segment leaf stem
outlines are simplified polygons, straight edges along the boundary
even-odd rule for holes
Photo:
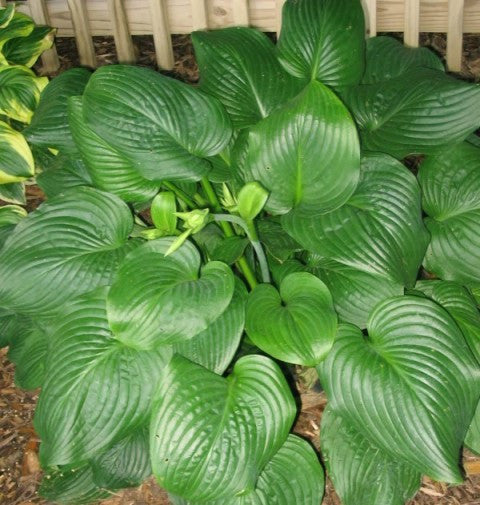
[[[170,182],[166,181],[162,181],[163,186],[171,191],[189,207],[193,209],[197,208],[197,203],[185,192],[181,189]]]

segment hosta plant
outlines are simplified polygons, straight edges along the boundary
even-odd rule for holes
[[[359,0],[287,0],[283,12],[283,28],[277,44],[253,28],[233,28],[192,34],[201,83],[195,88],[146,69],[120,65],[64,72],[42,91],[40,103],[24,135],[35,148],[51,150],[38,181],[48,200],[25,218],[7,209],[0,217],[3,246],[0,252],[0,343],[8,346],[19,386],[41,389],[35,422],[45,476],[40,491],[47,499],[64,503],[90,503],[120,488],[137,485],[152,473],[176,505],[320,505],[323,493],[325,467],[344,505],[400,505],[416,494],[423,476],[453,484],[462,482],[461,448],[480,452],[480,316],[477,305],[480,290],[480,150],[472,133],[480,126],[480,87],[448,76],[439,58],[427,49],[411,49],[388,37],[364,38],[363,12]],[[290,388],[292,365],[315,369],[329,401],[322,418],[319,451],[291,432],[299,407]]]
[[[47,26],[36,26],[32,19],[22,13],[15,11],[15,3],[10,3],[6,8],[0,8],[0,199],[15,204],[25,204],[24,182],[35,174],[35,161],[30,147],[22,134],[23,129],[28,125],[38,104],[41,92],[48,83],[48,77],[38,77],[31,69],[41,54],[52,45],[54,30]]]

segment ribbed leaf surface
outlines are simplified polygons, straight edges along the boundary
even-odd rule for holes
[[[327,407],[322,416],[321,434],[322,438],[322,454],[328,473],[341,500],[343,505],[402,505],[413,496],[420,486],[421,474],[410,466],[397,460],[371,444],[364,436],[330,408]]]
[[[203,266],[200,274],[201,258],[197,250],[189,241],[168,257],[164,255],[172,243],[174,238],[163,238],[145,243],[130,254],[122,264],[108,295],[107,309],[110,326],[118,339],[137,348],[149,349],[162,344],[167,344],[190,339],[208,327],[229,305],[234,289],[234,276],[229,267],[221,262],[210,262]]]
[[[170,350],[138,351],[126,346],[111,336],[106,317],[105,301],[106,287],[78,298],[69,305],[58,320],[56,330],[52,338],[45,376],[46,380],[41,393],[35,416],[35,428],[42,440],[40,458],[44,466],[80,463],[109,447],[148,421],[152,402],[152,396],[171,354]]]
[[[355,269],[382,276],[401,284],[413,286],[428,242],[428,235],[422,223],[420,203],[420,191],[414,176],[400,163],[386,155],[375,154],[363,157],[360,182],[354,195],[348,200],[347,204],[332,212],[316,217],[301,217],[293,213],[282,217],[283,228],[306,249]]]
[[[361,85],[347,90],[342,96],[356,120],[360,130],[363,148],[369,151],[380,151],[400,159],[410,154],[431,154],[439,151],[446,144],[453,144],[461,141],[480,126],[480,87],[464,81],[459,81],[439,70],[427,69],[412,69],[395,78],[377,83]]]
[[[296,97],[252,128],[249,135],[249,150],[244,173],[246,180],[258,180],[270,193],[265,209],[275,214],[284,214],[294,208],[301,212],[316,215],[332,210],[344,204],[354,191],[358,181],[360,160],[359,144],[355,126],[347,110],[333,92],[319,82],[312,82]]]
[[[340,329],[335,345],[324,364],[318,367],[322,384],[334,410],[374,445],[385,451],[392,457],[410,465],[418,471],[436,480],[461,483],[462,477],[458,465],[461,445],[478,400],[479,390],[478,367],[459,329],[448,313],[434,302],[420,297],[404,296],[389,299],[379,304],[371,315],[368,324],[368,338],[364,337],[359,329],[346,325]]]
[[[479,403],[471,423],[465,439],[465,444],[469,449],[473,451],[480,456],[480,403]]]
[[[432,238],[424,260],[425,268],[443,279],[455,281],[474,287],[480,285],[480,149],[469,144],[465,143],[445,149],[439,156],[428,157],[420,166],[419,179],[423,194],[423,206],[429,217],[425,221]]]
[[[54,39],[56,29],[46,26],[35,26],[30,34],[26,36],[8,40],[3,46],[2,50],[3,56],[7,59],[10,64],[21,65],[32,67],[42,53],[51,47]]]
[[[18,183],[0,184],[0,197],[3,201],[8,202],[14,204],[25,205],[26,203],[24,182],[18,182]]]
[[[274,109],[296,95],[305,84],[302,80],[294,78],[281,67],[275,56],[275,46],[265,34],[251,28],[235,27],[207,32],[195,31],[192,36],[200,73],[200,86],[202,90],[216,97],[222,102],[230,116],[235,127],[240,128],[251,126],[270,114]]]
[[[22,207],[15,205],[5,205],[0,208],[0,248],[18,223],[25,217],[26,217],[27,213]]]
[[[18,201],[18,196],[15,191],[19,187],[13,187],[15,183],[22,181],[30,177],[34,174],[34,163],[31,151],[25,139],[21,133],[14,129],[7,123],[0,121],[0,141],[2,149],[0,151],[0,187],[11,186],[14,191],[11,198],[9,200],[9,188],[4,188],[7,197],[5,201],[10,201],[14,200],[13,203],[23,203]],[[3,199],[4,195],[3,191],[0,195]]]
[[[362,5],[356,0],[287,0],[283,8],[282,27],[278,45],[278,56],[285,69],[295,76],[304,77],[310,80],[317,79],[330,86],[340,87],[358,84],[364,69],[365,27]]]
[[[247,305],[246,320],[246,330],[249,337],[259,348],[276,358],[287,362],[310,366],[314,366],[321,362],[332,347],[337,328],[337,316],[334,309],[332,298],[328,289],[322,281],[308,272],[291,273],[282,280],[279,291],[272,284],[260,284],[250,293]]]
[[[201,93],[192,87],[145,68],[120,65],[102,67],[94,73],[86,88],[83,99],[83,114],[87,125],[100,137],[130,160],[141,175],[147,179],[159,181],[165,179],[199,179],[210,170],[210,164],[204,157],[214,155],[222,151],[228,143],[232,133],[229,119],[221,103],[214,98]]]
[[[277,365],[266,357],[252,355],[238,359],[231,376],[225,379],[179,356],[173,357],[161,386],[158,399],[154,407],[151,424],[150,445],[153,472],[162,487],[172,493],[193,501],[205,502],[227,498],[254,490],[257,479],[263,468],[286,440],[295,415],[295,403],[282,373]]]
[[[61,304],[72,297],[110,283],[121,259],[136,243],[126,240],[133,226],[133,222],[130,210],[118,197],[86,187],[79,187],[48,201],[26,217],[15,229],[0,252],[0,298],[3,306],[22,313],[47,315],[58,310]]]

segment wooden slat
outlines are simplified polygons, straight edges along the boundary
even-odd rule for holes
[[[168,22],[166,1],[162,0],[150,0],[150,4],[152,20],[152,28],[155,46],[157,63],[160,68],[167,69],[173,68],[174,62],[172,43]]]
[[[51,25],[46,4],[46,0],[31,0],[29,1],[31,15],[36,23],[42,25]],[[57,52],[55,46],[52,46],[52,48],[44,52],[41,57],[42,63],[42,74],[49,74],[57,71],[60,65]]]
[[[113,28],[115,44],[119,63],[134,63],[136,59],[133,42],[129,30],[128,23],[123,0],[108,0],[108,9]]]
[[[447,54],[446,56],[448,69],[456,72],[461,71],[462,64],[463,42],[463,31],[464,9],[464,0],[451,0],[449,3],[449,19],[447,37]]]
[[[192,31],[198,30],[202,30],[207,29],[208,25],[208,17],[206,4],[206,0],[191,0],[192,22]]]
[[[366,34],[371,37],[376,36],[377,32],[377,0],[362,0],[362,4],[364,9],[365,14]]]
[[[276,0],[276,14],[275,12],[276,25],[275,30],[277,34],[278,37],[279,35],[281,30],[282,16],[282,12],[283,6],[286,0]]]
[[[0,0],[0,7],[6,7],[6,0]]]
[[[235,25],[240,26],[249,26],[249,4],[248,0],[237,0],[233,2],[233,20]]]
[[[83,0],[67,0],[69,9],[70,11],[75,34],[76,42],[81,65],[92,67],[96,67],[97,63],[96,56],[91,33],[89,23],[86,5]]]
[[[404,34],[404,43],[409,46],[414,47],[418,47],[419,42],[420,24],[420,0],[405,0],[405,10],[404,19],[405,23]]]

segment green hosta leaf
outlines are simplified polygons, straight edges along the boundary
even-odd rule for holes
[[[128,251],[138,243],[127,240],[134,223],[128,206],[115,196],[85,187],[78,187],[48,201],[26,217],[15,229],[0,252],[0,297],[3,306],[22,313],[44,315],[56,313],[65,301],[72,297],[89,291],[101,285],[109,285],[120,262]]]
[[[141,428],[134,431],[125,438],[103,453],[93,458],[91,464],[95,484],[100,488],[113,490],[122,488],[139,486],[151,473],[151,468],[149,454],[149,442],[148,429]]]
[[[249,337],[259,348],[276,358],[288,362],[302,365],[315,366],[323,360],[332,347],[337,327],[337,318],[329,290],[321,280],[307,272],[291,273],[282,280],[279,291],[270,284],[260,284],[251,293],[248,300],[246,318],[246,330]]]
[[[52,46],[56,29],[46,26],[35,26],[31,33],[27,36],[8,40],[4,45],[2,51],[4,56],[9,63],[17,65],[23,65],[29,67],[33,66],[41,54]]]
[[[443,279],[455,281],[472,287],[480,285],[480,149],[465,143],[450,147],[437,156],[428,158],[420,165],[419,178],[423,194],[423,207],[429,217],[425,221],[432,237],[424,262],[425,268]]]
[[[48,83],[48,77],[38,77],[28,68],[21,66],[0,66],[0,114],[3,114],[12,119],[25,123],[29,123],[40,99],[40,94]]]
[[[365,59],[364,55],[365,39],[364,13],[361,4],[358,0],[287,0],[283,8],[282,27],[278,45],[278,54],[280,61],[287,71],[296,76],[311,79],[318,79],[327,85],[340,88],[358,83],[364,71]]]
[[[59,153],[44,166],[41,173],[36,178],[36,182],[48,198],[54,197],[72,188],[79,186],[92,186],[92,180],[83,161],[79,157],[64,155]]]
[[[21,205],[26,205],[25,187],[23,182],[18,182],[16,183],[0,184],[0,200],[2,200],[9,203]],[[2,123],[0,121],[0,132],[2,128]],[[1,132],[0,137],[1,139]]]
[[[275,47],[265,34],[251,28],[235,27],[207,32],[195,31],[192,36],[201,78],[200,85],[202,90],[216,97],[222,102],[230,116],[235,127],[242,128],[253,125],[268,115],[278,106],[297,94],[303,86],[304,82],[289,75],[278,62],[275,56]]]
[[[98,500],[109,497],[110,493],[104,489],[99,489],[95,483],[93,471],[90,465],[87,464],[80,467],[66,468],[61,468],[57,470],[51,470],[44,475],[39,491],[40,495],[51,502],[68,505],[87,505]]]
[[[172,352],[167,349],[160,351],[139,351],[125,345],[113,338],[108,326],[105,304],[106,287],[78,298],[65,308],[57,323],[56,329],[52,337],[45,376],[46,380],[41,393],[35,416],[35,427],[42,441],[40,456],[43,466],[80,463],[109,447],[148,421],[154,391]]]
[[[468,431],[465,440],[465,445],[477,454],[480,455],[480,403],[479,403],[476,410]]]
[[[241,281],[236,277],[235,284],[235,288],[232,299],[229,305],[223,313],[209,325],[207,329],[198,334],[190,340],[174,344],[173,351],[204,367],[218,374],[223,374],[231,362],[239,346],[244,327],[245,319],[245,309],[247,298],[247,290]]]
[[[21,316],[4,308],[0,308],[0,347],[6,346],[14,340],[28,333],[32,326],[32,322],[29,318]]]
[[[164,190],[156,195],[152,202],[150,211],[152,220],[155,227],[166,235],[174,235],[177,225],[177,217],[175,213],[177,210],[175,194]]]
[[[316,215],[336,208],[344,204],[354,191],[358,181],[360,158],[359,145],[355,126],[347,110],[333,92],[319,82],[312,82],[296,97],[252,128],[249,135],[249,151],[245,169],[245,180],[257,180],[271,193],[265,209],[274,214],[283,214],[293,209]]]
[[[202,268],[200,274],[201,259],[199,253],[191,243],[187,242],[171,255],[164,256],[175,238],[162,238],[144,244],[130,254],[122,264],[108,295],[108,314],[110,325],[119,340],[134,347],[149,349],[162,344],[167,344],[190,339],[208,327],[229,305],[234,289],[234,275],[228,266],[219,262],[210,262]]]
[[[427,68],[444,71],[444,66],[440,58],[432,51],[427,48],[411,48],[404,45],[393,37],[387,36],[379,36],[367,39],[366,48],[366,65],[365,72],[362,79],[362,84],[371,84],[388,80],[399,76],[412,69]]]
[[[26,210],[16,205],[6,205],[0,207],[0,248],[2,247],[5,241],[15,227],[27,214]]]
[[[364,436],[330,408],[327,407],[322,416],[322,454],[329,475],[333,482],[336,491],[340,497],[343,505],[402,505],[413,496],[420,486],[421,474],[410,466],[397,460],[371,444]]]
[[[158,399],[154,405],[151,424],[150,445],[153,472],[162,487],[189,500],[202,502],[227,498],[254,490],[256,481],[262,469],[285,442],[295,415],[295,403],[284,377],[278,366],[269,358],[253,355],[242,358],[236,362],[232,375],[225,379],[179,356],[174,356],[162,383]]]
[[[237,261],[243,254],[246,248],[249,244],[249,240],[238,236],[233,236],[222,239],[211,252],[211,259],[214,260],[223,262],[230,265]]]
[[[8,66],[8,62],[3,53],[3,48],[8,41],[20,37],[25,37],[32,33],[35,27],[33,20],[29,17],[21,13],[17,12],[13,13],[6,10],[4,16],[2,16],[2,25],[0,29],[0,65]]]
[[[386,155],[374,154],[363,157],[360,182],[355,193],[345,205],[334,211],[318,217],[300,217],[292,214],[282,217],[282,224],[286,231],[306,249],[350,267],[369,273],[382,276],[402,285],[413,286],[428,242],[428,235],[421,220],[420,192],[416,179],[402,164]]]
[[[242,496],[226,498],[219,500],[209,501],[207,505],[290,505],[294,504],[311,505],[319,505],[323,497],[324,485],[324,475],[323,470],[314,451],[306,441],[294,435],[289,435],[285,443],[267,464],[260,474],[254,491]],[[180,498],[169,496],[174,505],[196,505]]]
[[[467,289],[457,283],[444,281],[421,281],[416,284],[415,289],[419,290],[438,303],[449,312],[460,328],[472,351],[480,365],[480,314],[476,302]]]
[[[293,238],[284,231],[280,223],[271,218],[265,218],[256,220],[257,228],[261,243],[265,246],[269,254],[273,257],[282,262],[288,259],[296,252],[300,251],[302,248]]]
[[[238,205],[237,206],[238,213],[246,222],[254,220],[262,210],[268,198],[268,192],[257,182],[249,182],[241,188],[237,196]]]
[[[63,72],[57,77],[52,80],[44,90],[40,98],[40,101],[30,125],[23,131],[29,142],[35,145],[55,148],[61,150],[63,154],[66,151],[71,152],[76,150],[74,141],[69,127],[67,103],[70,96],[81,95],[92,73],[84,68],[75,68]]]
[[[360,130],[363,148],[367,150],[384,152],[400,159],[410,154],[430,154],[438,152],[446,144],[453,144],[463,140],[480,126],[480,87],[474,84],[458,80],[438,70],[417,68],[409,70],[397,77],[386,81],[358,86],[347,90],[342,96],[356,120]]]
[[[92,131],[84,121],[82,115],[82,97],[72,97],[68,100],[69,122],[72,135],[81,156],[85,163],[94,185],[100,189],[113,193],[128,202],[150,200],[158,192],[158,185],[141,177],[132,163],[118,150],[113,147]]]
[[[369,337],[364,337],[358,328],[348,325],[341,327],[333,348],[323,365],[318,367],[321,381],[332,406],[339,415],[370,442],[396,460],[409,464],[418,471],[436,480],[451,482],[462,482],[462,476],[458,468],[460,448],[478,400],[479,390],[478,367],[459,329],[447,312],[434,302],[421,297],[406,296],[389,299],[379,304],[372,313],[367,326]]]
[[[83,99],[83,112],[86,123],[97,135],[128,158],[139,173],[147,179],[159,181],[163,180],[190,179],[198,180],[210,170],[210,163],[203,158],[217,154],[225,148],[229,141],[232,133],[229,119],[220,102],[199,92],[192,87],[159,74],[148,69],[130,66],[117,65],[102,67],[95,72],[86,87]]]
[[[30,177],[34,174],[34,163],[32,154],[28,145],[23,135],[4,122],[0,120],[0,188],[4,185],[12,186],[12,183],[16,183],[24,180]],[[7,193],[6,201],[16,200],[14,203],[18,203],[18,187],[12,188],[12,198],[8,199],[8,190],[6,187]],[[0,197],[3,198],[3,193]]]

